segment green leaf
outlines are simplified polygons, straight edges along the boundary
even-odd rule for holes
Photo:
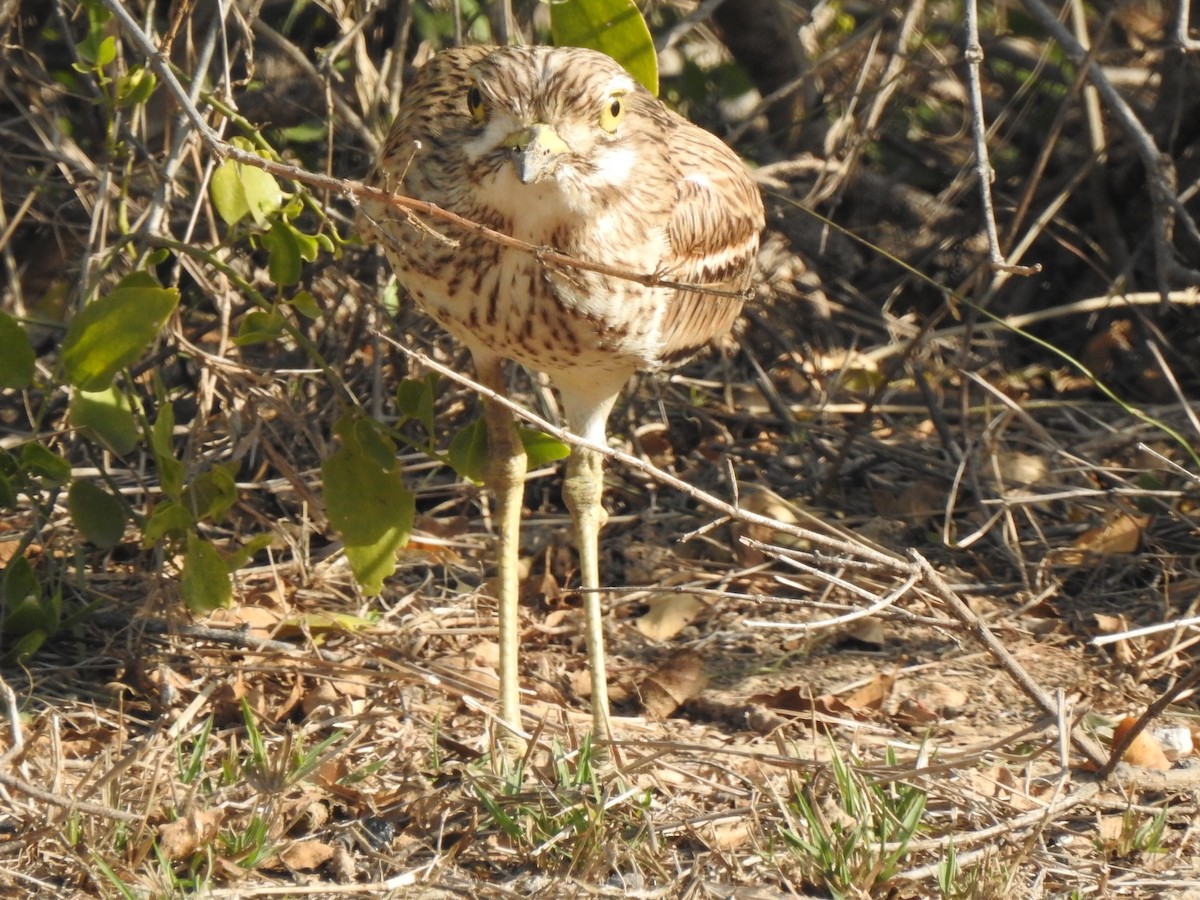
[[[450,464],[459,476],[478,484],[484,481],[488,452],[486,425],[483,419],[477,419],[457,433],[452,440],[447,455]]]
[[[93,61],[97,58],[100,44],[105,38],[105,26],[111,17],[111,12],[104,7],[102,2],[95,0],[85,0],[79,5],[85,10],[88,23],[87,35],[75,46],[81,59],[88,62]]]
[[[0,508],[10,508],[15,506],[18,492],[26,480],[17,457],[8,451],[0,450]]]
[[[570,455],[570,447],[564,443],[536,429],[518,426],[518,434],[527,456],[527,465],[530,469],[565,458]]]
[[[301,273],[301,255],[299,245],[295,238],[296,232],[287,223],[276,219],[261,240],[268,251],[268,272],[272,282],[281,287],[299,282]]]
[[[34,571],[25,556],[17,556],[10,561],[0,577],[0,597],[3,601],[0,607],[7,611],[0,626],[0,637],[18,636],[18,640],[0,658],[0,664],[9,665],[23,661],[33,654],[58,627],[61,616],[61,599],[57,593],[44,598],[41,586]]]
[[[95,57],[94,63],[97,68],[102,68],[112,63],[116,57],[116,42],[114,36],[108,36],[101,41]]]
[[[0,310],[0,389],[22,390],[32,383],[35,365],[35,355],[24,330],[16,319]]]
[[[0,665],[9,666],[22,665],[30,659],[44,643],[48,636],[45,631],[38,629],[23,634],[12,647],[7,650],[0,658]],[[17,633],[14,629],[11,633]]]
[[[45,632],[45,621],[47,617],[40,598],[32,595],[27,595],[14,600],[7,600],[5,608],[7,612],[0,624],[0,637],[20,636],[40,631]]]
[[[280,129],[279,135],[285,145],[309,143],[315,143],[325,140],[330,125],[326,120],[306,122],[298,125]]]
[[[123,537],[126,520],[126,507],[122,500],[87,480],[75,480],[68,491],[68,511],[74,523],[86,540],[99,547],[106,549],[117,545]]]
[[[82,430],[118,456],[125,456],[138,445],[139,435],[138,427],[127,397],[122,393],[111,387],[103,391],[93,392],[78,390],[73,391],[68,409],[68,421],[72,427]]]
[[[379,299],[379,303],[384,312],[388,315],[394,317],[399,313],[400,307],[400,299],[398,281],[393,277],[388,280]]]
[[[419,421],[431,438],[435,432],[433,403],[437,377],[432,373],[423,378],[405,378],[397,388],[396,399],[398,411],[407,418]]]
[[[41,586],[33,569],[25,556],[14,556],[3,571],[0,583],[5,609],[10,611],[5,620],[6,624],[12,620],[12,612],[19,605],[30,599],[40,604],[41,600]]]
[[[277,339],[283,334],[286,321],[280,313],[261,310],[252,310],[242,318],[235,344],[239,346],[245,346],[258,343],[266,343]]]
[[[398,469],[398,462],[396,458],[396,445],[380,429],[377,423],[370,419],[353,416],[344,416],[335,425],[335,434],[345,442],[359,448],[359,452],[370,458],[373,464],[381,470],[390,472]]]
[[[218,522],[238,498],[235,477],[240,465],[236,462],[227,462],[215,465],[195,478],[184,488],[182,502],[197,522],[208,518]]]
[[[348,613],[326,612],[314,612],[288,617],[283,623],[302,628],[302,633],[314,633],[334,631],[350,633],[357,633],[378,625],[378,617],[372,618],[357,616]]]
[[[178,500],[182,493],[184,470],[183,464],[175,456],[173,440],[175,421],[173,406],[169,403],[163,403],[158,416],[151,430],[150,441],[154,453],[159,474],[160,486],[165,496],[173,500]]]
[[[322,464],[325,504],[330,524],[342,534],[348,560],[356,579],[366,594],[377,594],[382,590],[383,582],[395,569],[396,550],[408,541],[415,509],[414,496],[404,488],[394,449],[390,441],[378,433],[375,426],[367,420],[345,417],[334,427],[342,440],[341,448]],[[381,450],[389,450],[388,459],[381,458]]]
[[[227,566],[232,571],[240,568],[245,565],[261,550],[265,549],[274,543],[274,535],[270,533],[261,533],[251,538],[235,551],[226,555]]]
[[[139,66],[134,68],[117,79],[117,106],[128,108],[145,102],[153,92],[157,83],[155,75],[147,69]]]
[[[261,169],[226,159],[214,172],[211,182],[211,194],[219,214],[228,226],[233,226],[249,215],[258,228],[265,228],[270,215],[283,207],[284,193],[273,176]],[[234,140],[238,146],[247,149],[250,145],[245,140]]]
[[[291,229],[302,259],[307,262],[311,262],[316,259],[322,244],[320,237],[315,237],[305,233],[289,223],[288,226]]]
[[[89,65],[93,69],[98,70],[112,63],[116,56],[116,42],[113,36],[102,37],[94,30],[85,40],[76,45],[81,60],[88,65],[74,64],[73,68],[81,72],[90,72]]]
[[[188,534],[185,558],[180,583],[181,592],[189,609],[195,613],[203,613],[219,608],[227,608],[232,602],[232,582],[227,565],[212,543],[193,534]]]
[[[293,225],[283,219],[276,219],[261,240],[268,251],[268,270],[272,281],[281,287],[298,282],[302,272],[301,261],[314,261],[318,252],[318,244],[316,239],[300,231]]]
[[[618,62],[652,94],[658,95],[658,78],[657,59],[649,29],[633,0],[553,0],[549,4],[552,37],[555,45],[585,47],[603,52]]]
[[[108,388],[117,372],[135,362],[146,349],[179,302],[179,290],[139,285],[140,279],[126,279],[107,295],[87,304],[70,322],[63,344],[61,356],[68,383],[83,390],[100,391]]]
[[[152,547],[165,537],[181,538],[195,524],[193,518],[186,508],[176,501],[168,500],[157,505],[147,520],[143,528],[143,547],[148,548]]]
[[[303,290],[297,293],[288,303],[302,315],[311,320],[319,319],[323,313],[321,308],[311,293]]]
[[[42,444],[35,442],[23,444],[20,454],[20,466],[22,471],[33,476],[43,478],[53,484],[63,484],[70,478],[71,466],[66,460]]]

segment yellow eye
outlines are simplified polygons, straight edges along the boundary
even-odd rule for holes
[[[478,122],[482,122],[486,114],[484,107],[482,94],[477,86],[472,86],[467,93],[466,99],[468,110],[472,117]]]
[[[613,97],[609,105],[601,112],[599,124],[602,129],[610,134],[615,132],[624,114],[624,107],[620,97]]]

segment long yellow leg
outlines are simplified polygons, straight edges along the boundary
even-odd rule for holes
[[[498,586],[500,717],[518,731],[521,725],[518,660],[519,652],[519,557],[521,516],[527,460],[510,410],[493,401],[485,400],[485,419],[489,443],[486,482],[494,498],[497,533],[497,578]],[[478,377],[482,384],[501,395],[505,393],[502,365],[499,359],[481,364],[477,361]]]
[[[601,597],[599,592],[598,555],[599,533],[606,517],[602,504],[603,480],[603,458],[593,451],[576,447],[569,458],[563,492],[564,501],[572,515],[580,561],[580,570],[585,616],[585,634],[591,678],[594,737],[603,741],[611,738],[604,643]]]

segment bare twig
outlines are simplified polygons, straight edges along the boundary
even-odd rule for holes
[[[0,765],[4,764],[15,754],[21,751],[24,746],[23,732],[21,726],[19,709],[14,691],[2,677],[0,677],[0,698],[2,698],[5,717],[7,719],[10,731],[11,745],[0,758]]]
[[[968,94],[971,110],[971,126],[975,149],[975,170],[980,193],[982,210],[989,249],[989,262],[994,271],[1027,276],[1041,272],[1040,264],[1029,266],[1013,265],[1006,261],[1000,248],[991,188],[995,176],[988,155],[982,96],[980,69],[984,56],[978,33],[978,13],[976,0],[967,0],[965,5],[966,37],[964,56],[967,63],[968,83]]]
[[[913,572],[902,584],[893,589],[881,598],[869,597],[872,602],[867,606],[855,609],[841,615],[815,621],[798,623],[783,623],[766,620],[747,619],[743,623],[748,627],[804,632],[839,626],[880,612],[895,603],[918,581],[920,576]],[[863,589],[832,574],[813,567],[805,566],[797,561],[782,559],[827,582],[859,595],[868,594]]]
[[[1189,35],[1191,0],[1178,0],[1177,8],[1175,12],[1175,32],[1174,37],[1179,47],[1188,52],[1195,52],[1200,51],[1200,40],[1192,39]]]
[[[992,655],[1023,692],[1048,714],[1057,715],[1058,706],[1053,697],[1045,692],[1041,688],[984,624],[955,593],[925,558],[916,549],[909,549],[909,556],[915,562],[922,574],[925,582],[949,610]],[[1106,757],[1102,749],[1090,738],[1072,731],[1071,740],[1093,765],[1099,767],[1103,765]]]
[[[1099,636],[1092,639],[1090,643],[1094,646],[1104,646],[1109,644],[1166,631],[1187,628],[1200,624],[1200,616],[1191,616],[1183,618]]]
[[[1101,68],[1090,59],[1087,51],[1070,33],[1041,0],[1022,0],[1030,13],[1061,47],[1072,64],[1086,69],[1089,79],[1132,144],[1146,171],[1151,205],[1151,224],[1158,287],[1163,304],[1167,304],[1171,283],[1200,284],[1200,272],[1183,266],[1175,261],[1171,238],[1171,226],[1176,216],[1190,224],[1189,233],[1196,229],[1189,214],[1175,195],[1176,172],[1172,159],[1161,152],[1133,110],[1112,84]]]
[[[931,342],[944,342],[962,335],[968,331],[989,331],[997,329],[1024,329],[1032,325],[1072,315],[1084,315],[1127,307],[1154,305],[1161,302],[1162,295],[1157,292],[1131,292],[1092,297],[1057,306],[1034,310],[1023,314],[995,318],[970,325],[955,325],[934,331],[926,337]],[[1189,306],[1200,307],[1200,291],[1195,288],[1187,288],[1169,293],[1168,298],[1174,306]],[[875,362],[897,355],[905,349],[905,345],[887,344],[863,353],[867,359]]]
[[[141,822],[146,818],[146,814],[135,814],[100,804],[78,800],[72,797],[59,795],[37,787],[0,771],[0,783],[31,798],[68,811],[76,811],[105,818],[129,822]]]
[[[1065,812],[1081,804],[1092,800],[1100,793],[1101,785],[1096,781],[1087,781],[1071,793],[1045,806],[1032,810],[1014,818],[977,831],[952,834],[937,840],[940,847],[960,846],[964,843],[979,843],[985,840],[1004,837],[1009,840],[1026,828],[1037,826],[1049,818],[1060,816]],[[920,866],[894,875],[896,880],[920,880],[935,876],[944,862]],[[961,854],[956,854],[956,860],[961,868],[996,851],[994,847],[988,846]]]

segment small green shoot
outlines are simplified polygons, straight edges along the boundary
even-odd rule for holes
[[[798,852],[807,876],[838,896],[872,890],[886,883],[898,871],[909,844],[919,831],[927,797],[925,790],[900,782],[873,782],[858,772],[852,761],[845,759],[835,745],[830,767],[834,783],[816,791],[815,780],[793,787],[793,805],[801,820],[799,830],[783,829],[782,835]],[[837,805],[819,802],[818,796],[833,797]],[[888,753],[888,763],[895,765],[894,754]]]
[[[193,784],[201,774],[208,751],[208,744],[214,723],[214,717],[210,714],[201,729],[200,733],[193,742],[190,752],[185,755],[182,743],[176,743],[177,764],[179,768],[181,781],[186,784]]]

